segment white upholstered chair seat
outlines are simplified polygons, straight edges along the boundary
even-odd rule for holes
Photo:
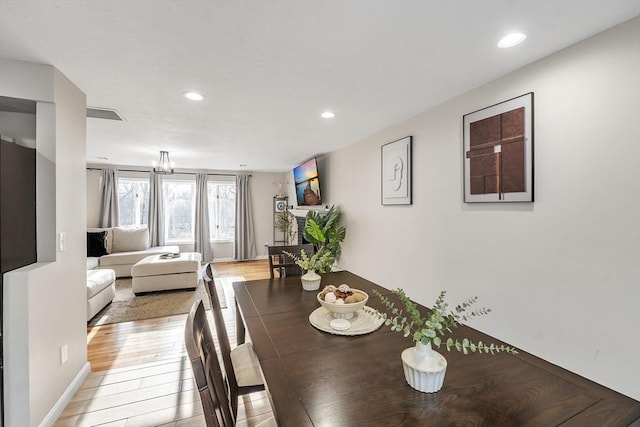
[[[237,382],[240,387],[260,385],[264,384],[263,377],[260,368],[258,359],[253,349],[251,342],[246,342],[232,349],[230,354],[233,367]]]
[[[229,383],[223,375],[219,359],[202,301],[196,299],[187,317],[185,324],[185,346],[192,366],[193,378],[203,409],[203,414],[207,427],[231,427],[236,425],[238,394],[231,394],[232,390]],[[275,427],[277,424],[272,414],[264,414],[267,418],[254,425],[258,427]],[[264,385],[249,387],[251,389],[264,390]],[[252,346],[242,346],[248,351],[253,353]],[[228,372],[226,378],[234,376],[233,372]],[[232,405],[235,399],[236,404]]]

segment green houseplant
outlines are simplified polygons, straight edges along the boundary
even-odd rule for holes
[[[322,273],[330,272],[335,261],[340,257],[341,251],[340,245],[344,241],[346,234],[346,230],[344,226],[340,225],[341,215],[341,211],[333,205],[327,212],[309,211],[307,215],[304,230],[304,238],[309,242],[315,245],[318,253],[322,254],[326,251],[330,254],[333,259],[330,264],[325,263],[316,270]]]
[[[440,293],[431,310],[423,315],[416,304],[408,298],[403,289],[394,289],[393,294],[397,296],[404,308],[397,308],[394,302],[374,289],[372,293],[379,298],[390,313],[375,312],[392,330],[411,338],[415,343],[415,347],[404,350],[401,355],[405,374],[405,378],[411,387],[424,392],[437,392],[442,386],[447,365],[446,358],[432,349],[432,345],[438,347],[445,346],[448,351],[456,350],[466,355],[470,353],[488,353],[493,354],[503,352],[511,354],[517,354],[516,349],[510,346],[487,343],[480,341],[475,342],[467,338],[460,339],[451,337],[446,338],[456,328],[464,322],[476,317],[488,314],[490,310],[485,307],[473,310],[472,306],[477,302],[478,297],[472,297],[450,310],[445,300],[446,290]]]
[[[301,278],[303,289],[311,291],[318,290],[321,282],[321,276],[316,273],[318,271],[322,271],[331,268],[335,260],[330,252],[326,248],[321,248],[319,251],[310,256],[302,248],[300,252],[300,256],[287,251],[282,251],[294,260],[297,265],[307,271]]]
[[[334,259],[330,252],[325,249],[322,249],[310,256],[302,248],[299,256],[287,251],[282,251],[293,259],[298,266],[307,271],[313,270],[314,271],[319,271],[333,264]]]
[[[276,215],[275,225],[278,230],[283,233],[285,240],[285,244],[291,244],[291,243],[296,232],[295,225],[296,220],[293,214],[287,210],[284,210]]]

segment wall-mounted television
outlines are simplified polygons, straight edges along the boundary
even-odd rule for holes
[[[322,203],[319,178],[316,158],[315,157],[301,164],[293,169],[293,174],[296,191],[297,202],[298,206],[306,206],[321,205]]]

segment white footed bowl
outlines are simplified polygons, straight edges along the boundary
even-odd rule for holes
[[[343,304],[330,303],[323,300],[320,296],[320,291],[317,295],[317,299],[321,306],[331,312],[335,318],[349,319],[353,317],[355,313],[360,309],[365,306],[369,298],[368,294],[364,291],[352,288],[351,291],[354,292],[358,292],[364,295],[365,299],[357,303]]]

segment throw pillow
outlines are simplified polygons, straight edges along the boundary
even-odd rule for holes
[[[106,231],[100,232],[87,232],[87,257],[99,257],[107,254],[105,241]]]
[[[87,231],[90,232],[105,232],[105,245],[107,253],[112,253],[113,230],[113,228],[108,227],[110,228],[88,228]]]
[[[149,233],[148,228],[132,229],[126,229],[115,227],[113,230],[113,241],[112,250],[114,253],[119,252],[139,251],[149,249]]]

